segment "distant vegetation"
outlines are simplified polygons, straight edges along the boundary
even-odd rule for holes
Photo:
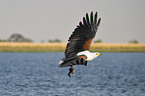
[[[100,39],[96,40],[95,39],[94,43],[102,43],[102,40]]]
[[[0,45],[0,52],[63,52],[65,48],[66,44],[64,43],[33,43],[19,42],[1,42]]]
[[[34,41],[28,38],[26,38],[22,35],[17,33],[14,34],[12,34],[8,39],[4,40],[0,39],[0,42],[32,42]],[[48,43],[59,43],[63,42],[59,39],[56,39],[52,40],[48,40]],[[39,41],[42,43],[45,43],[45,41],[43,40]]]
[[[0,39],[0,42],[33,42],[33,40],[29,38],[27,38],[22,35],[18,33],[15,33],[13,34],[7,39],[6,40]],[[59,39],[56,39],[52,40],[48,40],[48,43],[61,43],[63,42]],[[134,39],[135,40],[131,40],[127,42],[130,44],[137,44],[140,42],[138,41]],[[100,39],[96,40],[92,43],[102,43],[102,40]],[[45,41],[43,40],[40,41],[41,43],[45,43]]]
[[[26,38],[20,34],[12,34],[8,40],[10,42],[33,42],[31,39],[27,38]]]
[[[6,42],[6,40],[4,40],[0,39],[0,42]]]
[[[136,40],[131,40],[127,43],[133,43],[135,44],[140,43]]]
[[[20,34],[13,34],[6,40],[0,40],[0,42],[32,42],[34,41],[28,38],[26,38]]]
[[[56,40],[50,40],[47,42],[52,43],[60,43],[62,41],[58,39],[54,39]]]
[[[66,47],[66,43],[26,43],[22,42],[24,43],[18,42],[1,42],[0,45],[0,52],[64,52],[64,51]],[[93,43],[91,46],[91,50],[89,51],[100,52],[145,52],[145,44],[113,44],[97,43]]]

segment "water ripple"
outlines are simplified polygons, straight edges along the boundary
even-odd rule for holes
[[[57,64],[63,55],[63,53],[49,52],[51,53],[0,53],[0,96],[145,96],[145,68],[145,53],[102,53],[102,55],[96,59],[88,63],[88,66],[75,66],[75,71],[76,69],[75,75],[74,73],[70,79],[67,75],[69,68],[57,68],[58,64]]]

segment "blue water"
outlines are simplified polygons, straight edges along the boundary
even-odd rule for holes
[[[47,52],[49,53],[0,53],[0,96],[145,96],[145,53],[104,53],[99,57],[88,63],[88,66],[75,66],[75,75],[74,73],[70,79],[67,75],[69,69],[68,67],[62,68],[58,68],[58,63],[61,58],[64,57],[64,53]]]

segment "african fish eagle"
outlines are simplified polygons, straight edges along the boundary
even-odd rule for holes
[[[90,17],[87,12],[86,15],[86,17],[83,17],[83,23],[80,21],[79,25],[75,28],[73,32],[69,38],[65,51],[65,58],[61,59],[59,63],[61,65],[58,67],[65,67],[70,66],[69,72],[68,75],[70,78],[71,74],[70,76],[71,72],[73,74],[75,71],[73,67],[73,65],[83,65],[87,66],[87,61],[91,61],[92,60],[101,54],[99,52],[95,52],[93,53],[89,52],[91,43],[94,38],[100,24],[101,20],[101,18],[97,19],[97,11],[94,16],[92,11],[90,15]]]

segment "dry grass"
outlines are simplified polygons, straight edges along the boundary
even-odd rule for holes
[[[0,43],[0,52],[51,52],[58,51],[56,52],[64,51],[65,47],[65,43],[20,43],[6,42],[2,42],[4,43]]]
[[[0,42],[0,52],[64,52],[66,45],[66,43],[22,43],[6,42]],[[91,45],[91,51],[106,52],[145,52],[145,44],[109,44],[105,43],[107,44],[103,43],[95,43]]]
[[[101,43],[94,43],[93,45],[92,43],[91,50],[92,51],[107,52],[145,52],[145,44],[115,44]]]

